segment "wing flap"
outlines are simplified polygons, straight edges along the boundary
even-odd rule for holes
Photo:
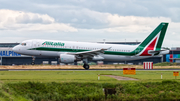
[[[103,54],[105,50],[107,50],[111,48],[112,47],[105,49],[104,48],[96,50],[89,51],[81,52],[72,53],[68,53],[66,54],[75,55],[82,58],[89,58],[87,57],[92,58],[95,56],[100,55],[98,54]]]

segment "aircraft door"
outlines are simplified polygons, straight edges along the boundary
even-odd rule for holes
[[[36,57],[37,54],[38,56],[41,55],[41,51],[37,50],[38,46],[39,46],[38,42],[34,41],[32,41],[32,49],[34,50],[33,53]]]
[[[36,48],[36,41],[32,41],[32,48]]]

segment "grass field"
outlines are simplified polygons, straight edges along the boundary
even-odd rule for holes
[[[113,70],[115,71],[0,71],[0,81],[3,82],[17,82],[22,81],[20,82],[27,81],[31,81],[50,82],[92,82],[99,83],[97,82],[104,83],[111,83],[128,82],[126,81],[118,81],[115,79],[108,77],[102,75],[113,75],[129,77],[138,79],[138,81],[129,81],[132,82],[140,82],[157,81],[161,81],[161,72],[163,76],[163,80],[174,80],[175,78],[173,75],[173,71],[136,71],[136,75],[123,75],[123,71],[117,71]],[[99,73],[101,75],[99,80],[97,80],[98,76]],[[176,80],[179,81],[180,79],[178,76]]]
[[[123,71],[119,71],[113,70],[115,71],[0,71],[0,101],[7,101],[11,100],[16,101],[58,101],[64,101],[68,100],[79,101],[101,101],[108,100],[106,101],[119,100],[141,100],[145,101],[150,100],[180,100],[180,77],[175,78],[173,75],[173,71],[136,71],[136,75],[123,75]],[[113,78],[108,77],[102,75],[113,75],[129,77],[139,79],[135,81],[119,81]],[[108,95],[106,99],[103,90],[106,86],[108,88],[112,88],[116,89],[116,95]],[[100,80],[98,80],[98,74],[100,74]],[[161,79],[161,72],[163,75],[163,79]]]

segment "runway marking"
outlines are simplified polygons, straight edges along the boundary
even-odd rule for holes
[[[112,75],[103,75],[101,76],[105,76],[117,79],[118,80],[139,80],[137,79],[126,77],[118,76]]]

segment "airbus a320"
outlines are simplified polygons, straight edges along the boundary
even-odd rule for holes
[[[88,62],[92,60],[95,61],[100,61],[98,60],[105,61],[123,61],[134,60],[152,57],[153,56],[161,55],[169,53],[169,50],[161,49],[161,48],[164,38],[168,25],[168,23],[160,23],[158,27],[147,37],[144,41],[137,45],[127,45],[103,44],[99,43],[79,42],[68,41],[48,40],[34,39],[30,40],[26,40],[21,43],[13,48],[13,51],[20,54],[34,56],[55,57],[59,58],[59,62],[62,63],[68,64],[69,63],[73,63],[79,61],[83,61],[84,65],[82,66],[86,69],[90,69],[89,68]]]

